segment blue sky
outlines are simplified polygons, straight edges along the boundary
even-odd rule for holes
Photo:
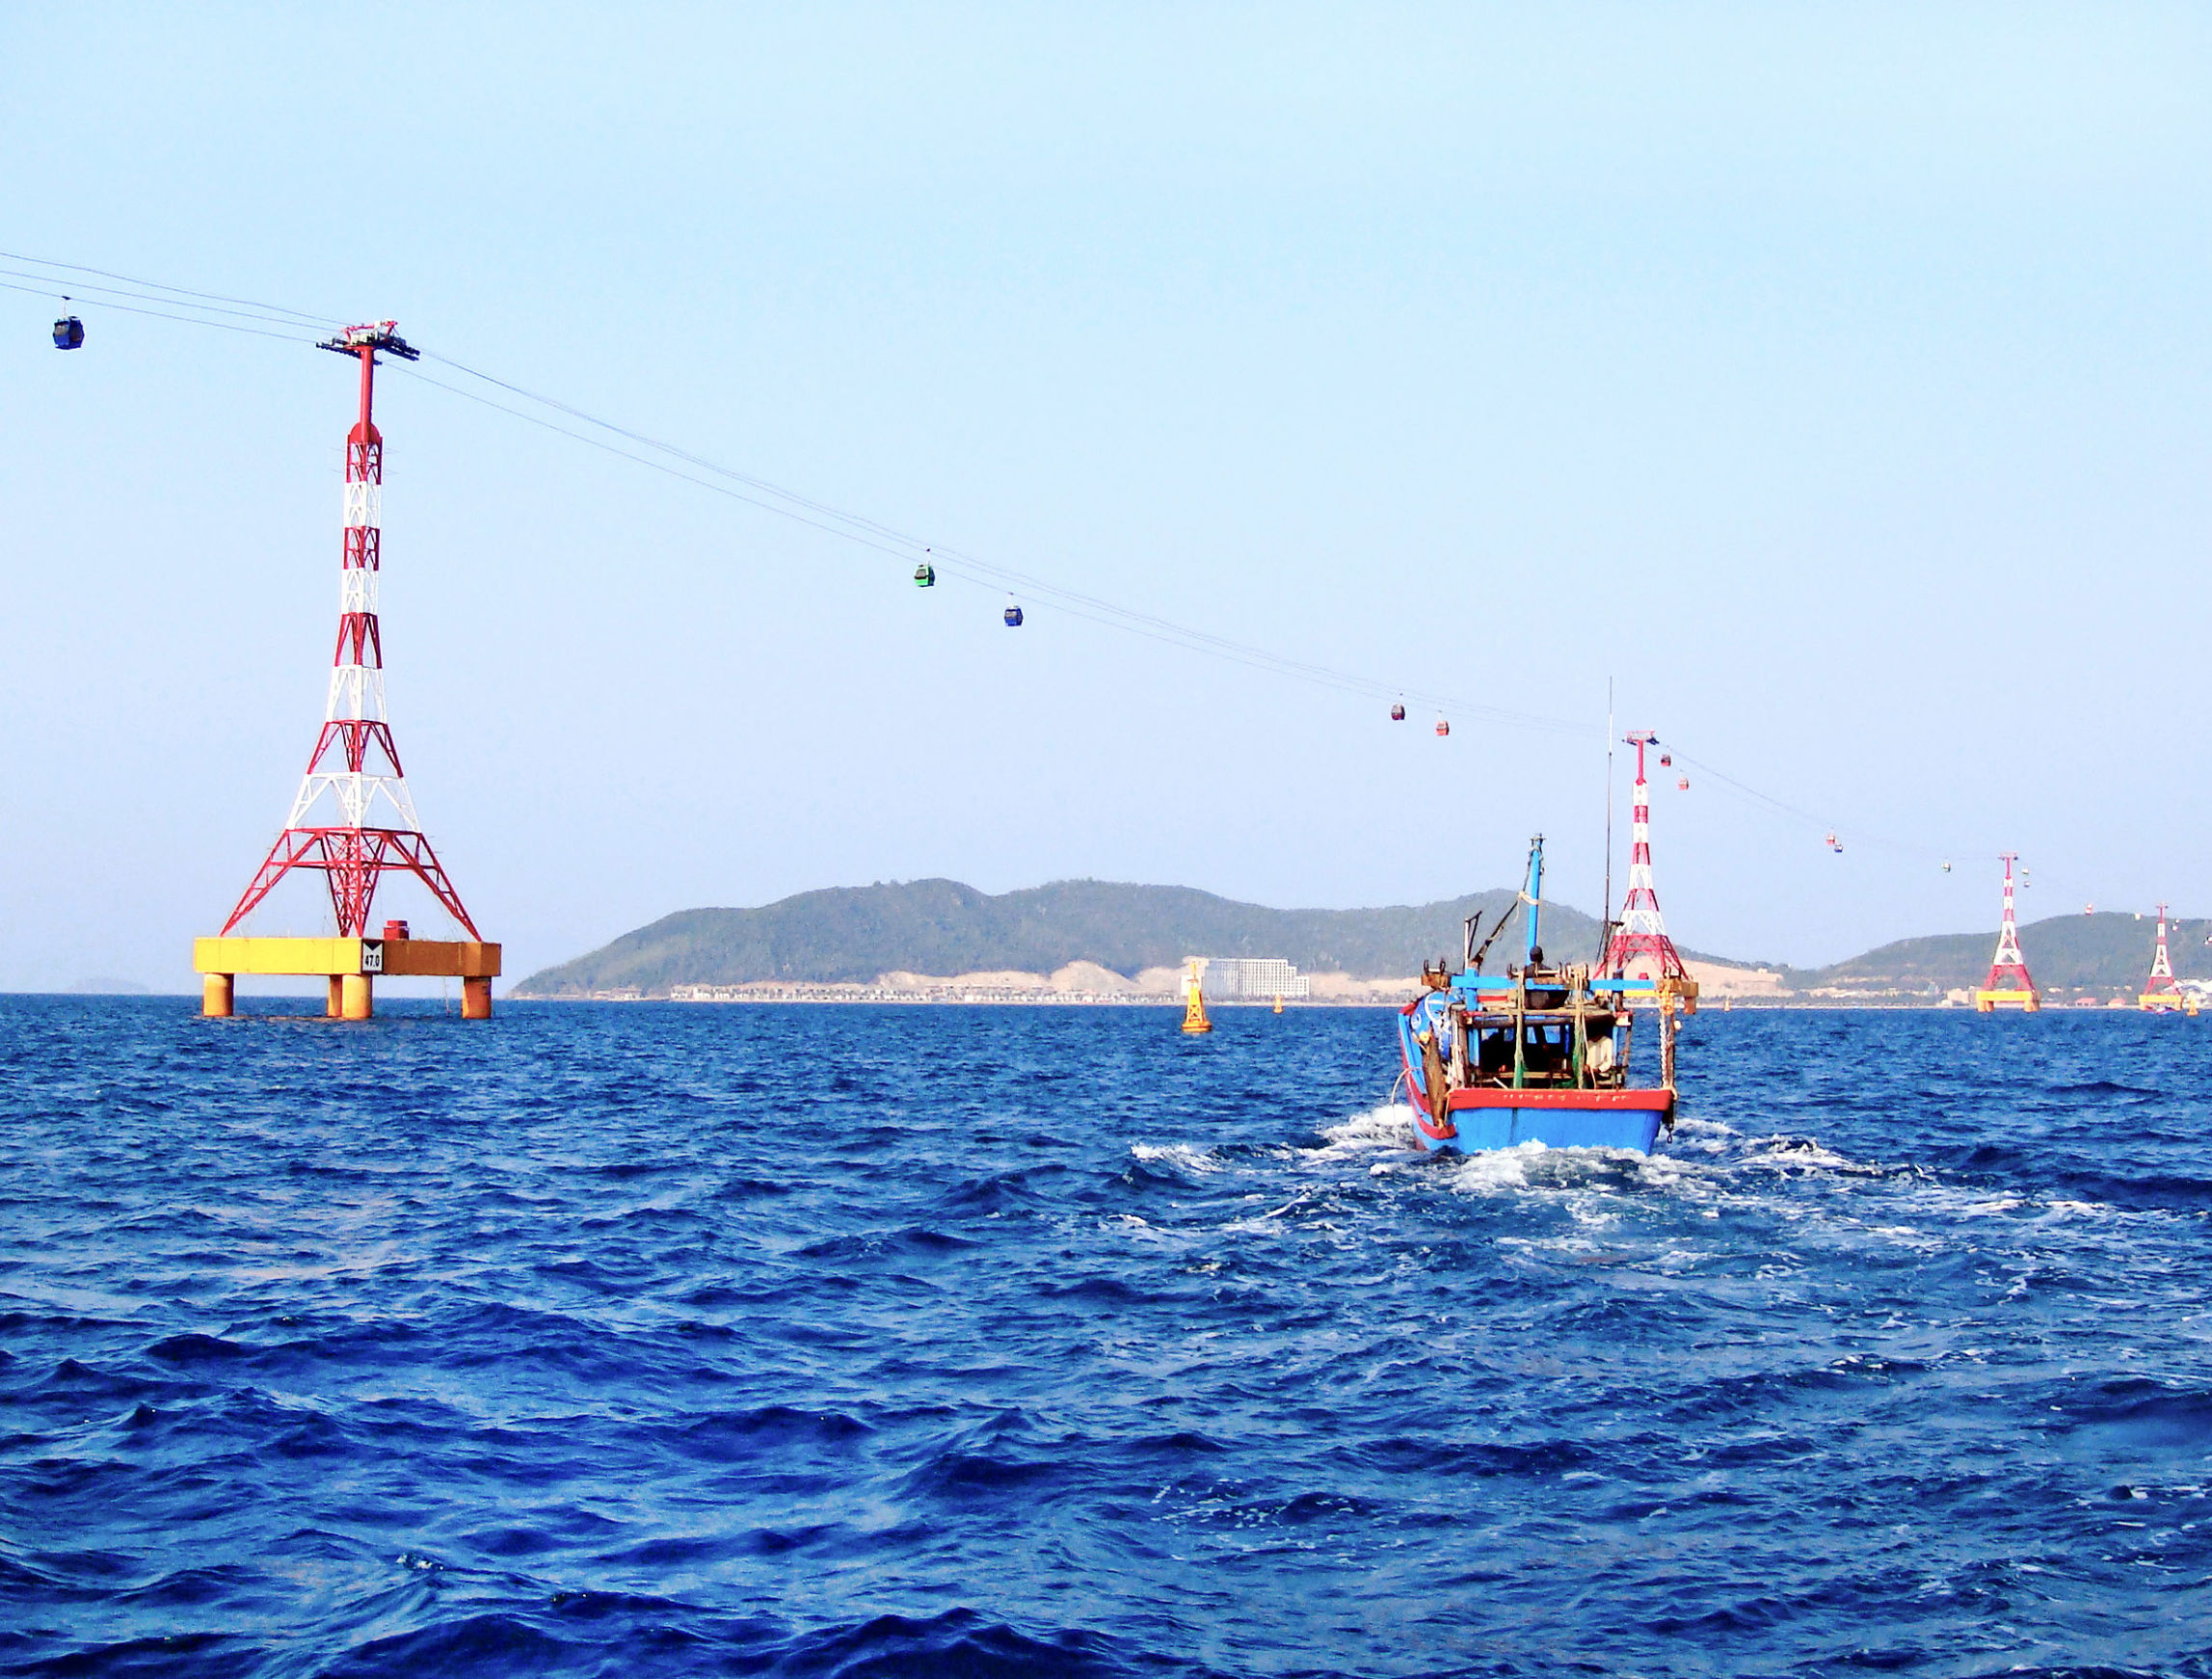
[[[676,908],[944,873],[997,891],[1070,875],[1182,883],[1281,905],[1415,901],[1510,880],[1530,831],[1548,832],[1558,894],[1594,908],[1602,876],[1604,685],[1638,724],[1811,819],[1784,815],[1701,773],[1657,796],[1660,892],[1678,938],[1708,949],[1805,961],[1995,919],[1994,853],[2017,848],[2035,869],[2025,913],[2172,902],[2205,914],[2195,650],[2205,616],[2210,20],[2185,6],[1202,8],[94,9],[19,4],[0,12],[0,247],[348,318],[394,317],[415,342],[793,489],[1068,586],[1307,660],[1584,722],[1578,735],[1386,720],[1384,705],[1193,656],[1037,607],[1010,633],[990,591],[912,588],[903,565],[580,446],[399,374],[386,379],[386,632],[392,716],[426,826],[514,976]],[[280,823],[319,718],[334,604],[345,366],[306,348],[84,307],[87,349],[53,353],[50,300],[0,291],[0,461],[10,606],[0,617],[0,987],[114,974],[177,988]],[[316,925],[305,893],[264,929]]]

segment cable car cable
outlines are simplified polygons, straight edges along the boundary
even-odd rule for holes
[[[919,550],[952,562],[945,570],[981,587],[1017,587],[1083,620],[1258,669],[1357,694],[1379,698],[1402,691],[1420,700],[1519,727],[1583,734],[1593,725],[1472,703],[1456,696],[1418,692],[1242,643],[1066,588],[939,545],[926,545],[892,526],[723,466],[706,457],[453,360],[426,351],[430,358],[463,374],[759,493],[734,499],[905,560]],[[1,252],[0,258],[77,274],[90,274],[167,295],[153,297],[104,286],[102,306],[161,319],[299,342],[293,332],[268,330],[312,323],[318,330],[334,325],[335,318],[223,294],[208,293],[93,267]],[[423,375],[413,367],[405,370],[434,386],[705,488],[719,488],[692,475]],[[263,322],[257,327],[206,317],[217,312]],[[48,293],[0,280],[0,287],[42,296]],[[66,282],[52,276],[21,275],[56,287]]]
[[[320,329],[346,325],[333,316],[307,314],[285,306],[259,303],[250,300],[194,291],[161,282],[138,279],[93,267],[60,262],[20,253],[0,251],[0,260],[29,264],[35,267],[63,270],[69,273],[93,275],[147,290],[173,293],[181,297],[263,310],[268,314],[290,316],[304,324]]]
[[[1371,697],[1408,693],[1426,702],[1521,727],[1579,734],[1589,733],[1595,724],[1528,713],[1430,691],[1411,690],[1245,644],[1054,584],[1035,575],[988,562],[939,543],[927,544],[884,522],[807,496],[511,382],[425,349],[424,358],[605,431],[818,516],[811,519],[751,494],[736,499],[907,560],[926,553],[949,574],[988,587],[1015,587],[1103,626],[1123,628],[1189,651],[1213,653],[1244,665]],[[444,389],[584,441],[581,435],[426,376],[416,367],[401,370]],[[641,457],[601,444],[611,452],[635,461]],[[671,473],[694,483],[702,482],[686,473]]]
[[[279,339],[295,343],[312,343],[314,339],[302,337],[294,333],[278,332],[227,322],[175,314],[99,299],[90,306],[102,309],[113,309],[133,314]],[[52,291],[15,284],[0,280],[0,288],[34,296],[49,298],[62,295]]]
[[[430,376],[413,366],[397,369],[440,389],[656,471],[902,561],[917,559],[976,587],[1005,589],[1013,585],[1080,620],[1276,675],[1371,698],[1399,697],[1521,728],[1575,734],[1588,733],[1595,725],[1479,704],[1431,691],[1414,690],[1260,648],[1072,590],[938,544],[924,544],[889,524],[794,492],[446,357],[425,351],[425,359],[711,475],[706,478]],[[50,276],[0,269],[0,288],[40,297],[95,293],[92,306],[298,343],[304,329],[321,333],[342,325],[338,317],[15,253],[0,252],[0,259],[61,272]],[[1826,821],[1682,752],[1682,760],[1769,812],[1830,833],[1844,831],[1885,848],[1934,855],[1972,855],[1978,848],[1923,846]],[[103,287],[62,276],[89,275],[120,283]]]
[[[418,367],[394,364],[394,369],[430,386],[681,481],[900,560],[911,556],[899,547],[813,519],[723,484],[694,474],[422,373]],[[1180,627],[1162,622],[1161,630],[1091,611],[1085,599],[1043,584],[1036,592],[1055,598],[1055,603],[1070,616],[1143,637],[1184,651],[1204,653],[1273,674],[1290,676],[1365,695],[1371,689],[1355,678],[1330,681],[1336,674],[1318,666],[1301,671],[1285,671],[1284,661],[1260,650],[1241,650],[1235,643],[1199,648],[1172,633]],[[969,573],[954,562],[941,566],[942,573],[983,588],[994,588],[992,581]],[[1580,726],[1566,725],[1580,733]]]
[[[110,305],[109,298],[130,298],[140,303],[152,302],[169,304],[173,307],[187,307],[214,314],[235,316],[268,326],[294,327],[294,323],[279,317],[250,310],[208,305],[188,305],[162,298],[147,298],[145,293],[76,281],[58,281],[49,277],[22,270],[0,268],[0,276],[53,284],[67,283],[75,289],[68,295],[93,301],[104,306],[127,306],[122,305]],[[223,324],[209,319],[201,324],[216,325]],[[199,316],[173,318],[198,320]]]

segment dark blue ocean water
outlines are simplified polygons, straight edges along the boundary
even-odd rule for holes
[[[1789,1674],[2212,1673],[2212,1021],[1896,1014],[1701,1014],[1684,1053],[1686,1124],[1651,1159],[1564,1152],[1459,1159],[1409,1154],[1384,1012],[1226,1012],[1211,1040],[1183,1040],[1161,1010],[505,1005],[489,1026],[418,1010],[365,1024],[194,1018],[185,1002],[0,999],[0,1672],[50,1674]]]

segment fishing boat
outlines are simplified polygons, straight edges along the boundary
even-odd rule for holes
[[[1602,973],[1603,965],[1548,964],[1540,941],[1542,839],[1532,840],[1524,886],[1478,946],[1479,917],[1467,921],[1464,962],[1455,972],[1440,962],[1424,969],[1425,994],[1401,1008],[1399,1030],[1406,1084],[1424,1150],[1491,1151],[1534,1141],[1554,1148],[1596,1147],[1648,1152],[1674,1118],[1676,1011],[1694,1007],[1694,981]],[[1630,1046],[1638,1008],[1657,1014],[1659,1083],[1639,1086],[1632,1082]],[[1489,948],[1514,913],[1527,911],[1523,961],[1495,975],[1480,972]]]

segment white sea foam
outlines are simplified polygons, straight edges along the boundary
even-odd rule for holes
[[[1742,1134],[1737,1129],[1721,1122],[1701,1119],[1678,1114],[1674,1128],[1676,1135],[1689,1134],[1727,1137],[1738,1136]]]
[[[1419,1147],[1415,1130],[1415,1109],[1407,1104],[1391,1103],[1354,1114],[1337,1124],[1320,1128],[1324,1153],[1357,1153],[1387,1149],[1406,1149]]]
[[[1164,1164],[1194,1175],[1206,1175],[1220,1171],[1223,1163],[1212,1152],[1194,1145],[1182,1143],[1157,1144],[1139,1142],[1132,1145],[1131,1154],[1141,1162]]]
[[[1467,1155],[1451,1175],[1452,1187],[1463,1193],[1491,1194],[1530,1187],[1528,1169],[1530,1163],[1552,1152],[1540,1141],[1532,1140],[1509,1148],[1479,1151]]]
[[[2103,1217],[2113,1212],[2108,1204],[2066,1200],[2053,1200],[2043,1204],[2047,1215],[2057,1218],[2073,1217]]]
[[[1743,1157],[1745,1164],[1781,1170],[1801,1170],[1810,1169],[1860,1173],[1879,1170],[1863,1165],[1826,1148],[1814,1138],[1776,1136],[1753,1142]]]
[[[1688,1189],[1702,1192],[1710,1188],[1710,1168],[1669,1153],[1663,1152],[1645,1156],[1631,1156],[1639,1181],[1650,1187],[1668,1190]]]

